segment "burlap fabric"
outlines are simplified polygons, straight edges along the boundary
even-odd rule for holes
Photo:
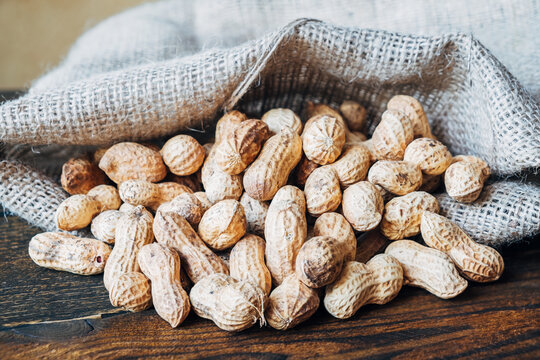
[[[505,177],[537,170],[540,166],[540,112],[538,104],[508,71],[479,41],[468,35],[451,34],[432,37],[401,35],[387,32],[335,26],[315,20],[299,19],[276,31],[236,46],[206,44],[207,50],[197,51],[202,46],[192,32],[184,33],[185,24],[193,21],[191,12],[178,12],[181,2],[166,1],[145,5],[107,20],[81,37],[60,66],[36,82],[28,95],[0,106],[0,140],[7,144],[0,167],[0,201],[8,210],[45,229],[54,230],[53,214],[56,207],[66,196],[54,181],[15,160],[29,161],[51,174],[57,174],[59,166],[32,152],[55,152],[37,145],[102,145],[124,140],[143,140],[159,138],[187,130],[206,131],[225,110],[238,108],[255,116],[273,107],[289,107],[301,114],[307,99],[337,105],[345,99],[353,99],[365,105],[369,113],[369,133],[373,131],[389,98],[395,94],[404,93],[417,97],[424,105],[435,135],[455,154],[474,154],[487,160],[496,176]],[[478,202],[470,205],[456,203],[443,194],[439,196],[443,213],[463,227],[478,241],[494,245],[506,244],[540,232],[540,187],[513,181],[499,180],[487,186]],[[78,148],[69,147],[63,154],[74,155]],[[31,148],[14,144],[36,145]]]

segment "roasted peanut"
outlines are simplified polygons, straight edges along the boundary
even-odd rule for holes
[[[65,233],[46,232],[34,236],[29,243],[29,254],[33,261],[39,266],[61,271],[65,271],[82,275],[90,275],[102,273],[110,255],[111,251],[108,245],[98,240],[86,238],[81,238]]]
[[[178,196],[185,193],[192,193],[192,190],[186,186],[173,182],[168,182],[156,184],[142,180],[129,180],[119,184],[119,190],[120,198],[126,203],[134,205],[142,205],[156,211],[159,206],[164,203],[172,200]]]
[[[80,194],[86,194],[88,191],[96,186],[107,183],[107,179],[105,173],[93,162],[91,160],[89,156],[84,156],[82,157],[69,159],[62,167],[61,182],[63,189],[71,195]]]
[[[315,222],[313,229],[313,236],[331,236],[340,243],[342,253],[344,257],[344,261],[354,260],[355,258],[357,242],[354,232],[350,224],[343,215],[333,212],[329,212],[321,215]],[[308,237],[308,239],[312,237]]]
[[[264,309],[267,299],[262,289],[250,282],[237,280],[225,274],[214,274],[206,277],[194,285],[190,293],[190,298],[193,310],[200,317],[212,320],[219,328],[229,331],[240,331],[250,327],[259,321],[261,326],[265,324],[264,313]]]
[[[300,161],[302,150],[302,142],[300,136],[295,132],[289,128],[283,128],[280,133],[273,136],[265,143],[257,159],[249,166],[245,172],[243,182],[245,190],[249,196],[255,199],[263,201],[272,199],[276,193],[282,186],[286,184],[289,174]]]
[[[302,153],[302,158],[296,167],[294,171],[294,179],[296,184],[302,188],[305,184],[307,179],[314,170],[320,166],[318,164],[310,160]]]
[[[417,165],[421,169],[424,174],[433,175],[441,175],[448,167],[452,161],[452,156],[445,145],[438,141],[430,138],[418,138],[410,143],[405,150],[404,161],[407,161]]]
[[[228,137],[229,137],[233,129],[240,123],[247,120],[246,115],[236,110],[224,114],[221,118],[220,118],[216,124],[215,135],[215,143],[217,144]]]
[[[333,167],[323,166],[322,167],[315,169],[308,178],[305,185],[304,191],[308,213],[313,216],[318,216],[326,212],[330,212],[337,209],[341,202],[342,196],[340,188],[339,179],[337,173]]]
[[[387,109],[398,111],[404,113],[411,121],[413,128],[414,137],[426,137],[433,138],[426,114],[420,102],[411,96],[403,95],[396,95],[390,99],[387,105]]]
[[[398,261],[391,256],[384,254],[380,254],[375,256],[365,264],[359,262],[351,261],[346,263],[340,276],[335,282],[327,287],[324,299],[324,305],[327,311],[336,318],[345,319],[349,318],[355,314],[361,307],[367,304],[377,304],[381,305],[389,302],[397,296],[403,284],[403,271],[401,266]]]
[[[267,213],[269,205],[265,202],[257,200],[252,198],[245,192],[240,199],[240,202],[244,209],[247,225],[247,232],[248,232],[262,236],[264,235],[264,230]]]
[[[108,149],[99,161],[99,168],[103,170],[111,180],[118,184],[128,180],[144,180],[152,182],[157,182],[163,179],[167,175],[167,170],[159,152],[140,144],[129,142],[125,142],[114,145]]]
[[[347,220],[356,231],[368,231],[374,228],[380,223],[384,207],[384,202],[379,192],[374,185],[366,181],[361,181],[352,185],[345,190],[343,194],[343,200],[342,204],[343,214]]]
[[[491,171],[486,162],[474,156],[455,156],[451,165],[447,169],[444,176],[444,181],[447,193],[455,200],[460,202],[467,203],[473,202],[479,197],[485,182],[490,175]]]
[[[308,159],[320,165],[332,164],[339,156],[345,143],[345,128],[339,120],[333,117],[326,115],[320,115],[310,119],[306,125],[302,134],[302,142],[304,153]]]
[[[110,289],[109,298],[112,305],[116,307],[120,307],[131,312],[137,312],[142,311],[150,307],[152,303],[152,298],[150,282],[146,276],[139,272],[130,272],[122,274],[115,280]]]
[[[153,304],[158,315],[168,322],[174,328],[183,322],[189,313],[191,308],[188,295],[181,285],[180,271],[181,267],[180,257],[176,251],[158,243],[154,243],[143,246],[139,252],[138,257],[138,263],[142,272],[150,279]]]
[[[260,287],[266,295],[269,295],[271,289],[272,283],[270,272],[266,266],[264,257],[266,244],[263,239],[255,235],[248,234],[238,241],[231,251],[229,261],[231,277],[236,279],[250,282]]]
[[[218,250],[223,250],[231,247],[246,233],[247,224],[243,206],[237,200],[223,200],[213,205],[202,217],[198,227],[198,232],[202,240],[213,249]]]
[[[370,154],[368,149],[362,145],[353,145],[345,148],[343,153],[337,161],[330,165],[336,172],[339,179],[340,185],[344,188],[365,179],[367,175],[370,165]]]
[[[276,134],[280,132],[283,127],[288,127],[292,129],[299,134],[301,134],[302,128],[302,123],[300,119],[292,110],[284,108],[277,108],[270,110],[263,115],[261,120],[266,123],[271,133]]]
[[[319,305],[320,300],[317,291],[307,286],[293,275],[284,279],[282,283],[271,292],[265,314],[268,324],[272,327],[278,330],[286,330],[292,328],[312,316],[316,311]]]
[[[372,165],[368,173],[368,180],[375,185],[379,185],[391,193],[398,195],[405,195],[418,189],[422,183],[422,171],[414,164],[403,161],[389,161],[381,160]]]
[[[339,109],[343,116],[346,122],[349,129],[353,131],[363,131],[365,126],[366,118],[366,110],[363,106],[356,102],[350,100],[346,100],[341,104]]]
[[[184,193],[179,195],[170,201],[164,203],[159,206],[156,212],[173,212],[184,217],[192,226],[197,226],[201,220],[204,213],[202,204],[199,199],[195,194],[188,193]]]
[[[205,150],[193,137],[186,135],[177,135],[166,142],[160,152],[164,162],[172,173],[179,176],[186,176],[195,173],[203,164],[205,156]]]
[[[465,277],[471,280],[479,282],[487,282],[494,281],[500,278],[504,269],[504,264],[502,256],[494,249],[488,246],[477,243],[470,238],[460,227],[446,218],[430,211],[424,211],[421,220],[421,228],[422,236],[426,244],[431,247],[444,252],[453,260],[456,266]]]
[[[255,160],[261,148],[263,143],[269,136],[269,131],[268,127],[263,121],[257,120],[246,120],[237,125],[232,131],[231,135],[215,145],[216,147],[215,161],[222,171],[232,175],[240,174],[245,168]]]
[[[398,240],[414,236],[420,233],[420,224],[423,212],[428,211],[439,212],[439,205],[437,199],[432,195],[426,192],[416,191],[406,195],[394,198],[388,202],[385,206],[384,216],[381,222],[380,227],[381,233],[391,240]]]
[[[382,115],[382,119],[374,131],[371,140],[374,156],[379,160],[403,160],[405,150],[407,146],[413,139],[413,125],[407,116],[403,113],[392,110],[386,110]]]
[[[114,244],[115,240],[115,236],[116,226],[118,221],[122,215],[122,212],[118,210],[108,210],[101,213],[92,220],[91,227],[91,232],[95,238],[108,244]]]
[[[296,258],[296,275],[303,283],[312,288],[319,288],[331,283],[337,278],[341,271],[343,263],[344,254],[341,242],[329,236],[315,236],[304,243]]]
[[[293,186],[288,185],[281,188],[276,194],[269,207],[266,219],[265,228],[266,247],[265,251],[267,266],[270,271],[275,284],[279,284],[288,276],[294,274],[296,257],[298,252],[306,239],[307,234],[306,209],[304,196],[301,190]]]
[[[230,175],[221,170],[216,161],[216,149],[217,145],[214,145],[211,150],[210,150],[201,170],[201,180],[203,184],[207,198],[212,204],[222,200],[229,199],[238,200],[243,192],[242,175]]]
[[[120,275],[130,272],[139,272],[140,270],[137,260],[137,255],[141,247],[152,242],[154,238],[152,231],[153,216],[144,207],[139,206],[132,211],[123,214],[117,223],[115,235],[115,244],[104,270],[104,274],[103,279],[106,289],[110,291],[111,287]]]
[[[192,282],[196,283],[206,276],[217,273],[229,273],[227,266],[218,256],[211,251],[199,237],[184,217],[174,213],[169,213],[157,212],[153,226],[154,232],[157,242],[163,245],[174,248],[179,253],[183,266]]]
[[[411,240],[400,240],[391,243],[386,249],[385,253],[397,259],[403,268],[404,284],[423,288],[438,297],[445,299],[453,298],[463,292],[466,288],[468,284],[466,280],[460,276],[450,257],[444,253],[438,250],[423,246]]]

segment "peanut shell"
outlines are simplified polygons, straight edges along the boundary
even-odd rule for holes
[[[129,272],[121,275],[115,280],[110,289],[109,298],[112,305],[133,312],[137,312],[142,311],[150,307],[152,303],[152,299],[150,282],[146,276],[139,272]]]
[[[445,145],[438,141],[430,138],[418,138],[410,143],[405,150],[405,152],[403,160],[417,165],[421,169],[424,174],[433,175],[441,175],[448,167],[452,161],[452,156]]]
[[[304,191],[308,213],[313,216],[318,216],[326,212],[330,212],[337,209],[341,202],[342,196],[337,172],[332,167],[324,166],[314,170],[308,178],[305,185]]]
[[[361,181],[352,185],[345,190],[343,194],[343,200],[342,204],[343,214],[347,220],[356,231],[368,231],[376,227],[381,221],[384,208],[384,202],[379,192],[374,185],[366,181]]]
[[[179,176],[186,176],[195,173],[203,164],[205,156],[205,150],[193,137],[186,135],[177,135],[166,142],[160,152],[164,162],[172,173]]]
[[[375,185],[379,185],[391,193],[398,195],[405,195],[418,189],[422,183],[422,171],[414,164],[403,161],[391,161],[381,160],[372,165],[368,173],[368,180]]]
[[[339,156],[345,143],[345,129],[341,122],[337,119],[326,115],[320,115],[309,120],[309,124],[306,125],[302,134],[302,142],[304,153],[308,159],[320,165],[332,164]]]
[[[403,113],[392,110],[386,110],[382,115],[382,119],[374,131],[371,140],[374,155],[377,160],[403,160],[405,150],[407,146],[414,139],[413,130],[413,125],[407,116]]]
[[[337,278],[341,271],[343,263],[344,253],[340,242],[333,238],[328,236],[315,236],[304,243],[296,258],[296,275],[298,279],[311,288],[319,288],[331,283]]]
[[[264,257],[266,245],[264,239],[255,235],[248,234],[235,244],[231,252],[229,260],[231,278],[232,277],[236,279],[250,282],[260,287],[268,297],[270,293],[272,282],[270,272],[266,266]]]
[[[240,202],[244,209],[247,225],[247,232],[262,236],[264,236],[264,231],[266,218],[269,206],[268,203],[251,198],[247,193],[244,193],[240,199]]]
[[[202,240],[213,249],[218,250],[223,250],[231,247],[246,233],[247,224],[243,206],[237,200],[223,200],[213,205],[202,217],[198,227],[198,232]]]
[[[292,110],[284,108],[275,108],[277,109],[272,109],[267,112],[262,116],[261,120],[267,124],[269,130],[272,134],[276,134],[280,132],[283,127],[288,127],[292,129],[299,134],[301,134],[302,128],[302,123],[300,119]]]
[[[83,157],[69,159],[62,167],[61,182],[63,189],[71,195],[80,194],[86,194],[88,191],[96,186],[107,183],[107,179],[105,174],[96,164],[92,162],[88,155]]]
[[[350,224],[343,215],[335,212],[329,212],[323,214],[317,218],[313,227],[313,236],[308,236],[308,240],[314,236],[330,236],[340,243],[341,247],[341,251],[345,261],[350,261],[355,259],[357,241],[353,229]]]

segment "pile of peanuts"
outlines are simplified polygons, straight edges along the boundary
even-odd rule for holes
[[[230,331],[242,331],[258,322],[280,330],[290,329],[312,316],[322,301],[329,314],[341,319],[352,317],[364,304],[384,304],[396,297],[403,284],[420,287],[441,298],[450,299],[465,291],[469,281],[487,282],[499,279],[505,266],[499,252],[473,241],[460,227],[439,214],[439,203],[432,193],[443,180],[447,193],[457,201],[470,203],[477,199],[491,170],[483,160],[473,156],[454,156],[433,136],[421,103],[408,95],[393,96],[370,140],[363,133],[367,111],[357,102],[346,101],[336,110],[326,105],[307,103],[305,124],[292,110],[280,108],[268,111],[259,119],[249,119],[239,111],[228,112],[217,122],[214,142],[201,145],[195,138],[182,134],[171,138],[160,148],[152,144],[122,142],[83,157],[71,159],[63,167],[61,184],[70,195],[57,209],[56,219],[59,230],[72,231],[90,226],[95,239],[78,237],[65,232],[49,232],[35,235],[29,243],[29,255],[39,266],[86,275],[101,273],[112,305],[131,311],[142,311],[153,305],[157,313],[173,327],[180,326],[192,308],[198,316],[212,320],[219,328]],[[367,263],[357,262],[357,235],[361,232],[378,232],[391,241],[382,254],[373,255]]]

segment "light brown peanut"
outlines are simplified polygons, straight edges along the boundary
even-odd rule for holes
[[[46,232],[34,236],[30,241],[28,251],[31,258],[39,266],[61,271],[65,271],[82,275],[90,275],[102,273],[110,255],[111,251],[108,245],[98,240],[86,238],[80,238],[66,233],[54,232]]]
[[[159,206],[164,203],[172,200],[178,196],[185,193],[192,193],[192,190],[186,186],[173,182],[168,182],[156,184],[142,180],[129,180],[119,184],[119,190],[120,198],[126,203],[134,205],[142,205],[156,211]]]
[[[205,192],[196,192],[192,195],[195,195],[198,199],[199,200],[202,207],[202,214],[204,214],[212,205],[213,204],[209,201],[207,196]]]
[[[128,272],[120,275],[114,282],[111,287],[109,295],[109,299],[112,305],[116,307],[120,307],[131,312],[137,312],[142,311],[150,307],[152,303],[152,298],[150,282],[146,276],[139,272]]]
[[[265,143],[257,159],[249,166],[245,172],[243,182],[245,190],[249,196],[255,199],[263,201],[272,199],[276,193],[282,186],[286,184],[289,175],[300,160],[302,152],[302,142],[300,136],[295,132],[289,128],[283,128],[280,133],[273,136]]]
[[[317,291],[307,286],[293,275],[288,277],[278,286],[271,292],[265,314],[268,324],[273,328],[280,330],[286,330],[292,328],[311,317],[315,313],[319,306],[319,297]]]
[[[91,227],[91,232],[95,238],[108,244],[114,244],[115,240],[115,236],[116,226],[118,221],[122,215],[122,212],[118,210],[108,210],[101,213],[92,220]]]
[[[321,215],[315,222],[313,229],[313,236],[331,236],[341,244],[341,250],[344,257],[344,261],[350,261],[355,259],[357,243],[353,229],[350,224],[343,215],[333,212],[329,212]]]
[[[99,162],[99,168],[103,170],[111,180],[118,184],[128,180],[144,180],[152,182],[157,182],[163,179],[167,175],[167,170],[161,156],[158,151],[153,150],[143,145],[131,142],[124,142],[111,146],[103,155]]]
[[[353,131],[363,131],[365,126],[366,118],[366,110],[363,106],[356,102],[350,100],[346,100],[341,104],[339,109],[342,114],[349,129]]]
[[[223,200],[213,205],[202,217],[198,227],[198,232],[202,240],[213,249],[218,250],[223,250],[231,247],[246,233],[247,224],[243,206],[237,200]]]
[[[446,218],[430,211],[425,211],[422,215],[421,224],[422,237],[427,245],[444,252],[452,259],[456,266],[465,277],[471,280],[479,282],[487,282],[494,281],[500,278],[504,269],[504,262],[502,256],[494,249],[488,246],[481,244],[475,242],[457,225]]]
[[[350,186],[344,191],[342,204],[343,214],[347,220],[356,231],[368,231],[376,227],[381,221],[384,208],[384,203],[380,193],[372,183],[365,181],[361,181]]]
[[[233,129],[240,123],[248,119],[247,118],[246,115],[237,110],[233,110],[225,114],[220,118],[216,124],[215,135],[215,143],[217,144],[228,137],[229,137]]]
[[[421,169],[424,174],[433,175],[441,175],[448,167],[452,161],[452,156],[451,154],[445,145],[438,141],[430,138],[418,138],[410,143],[405,150],[405,152],[403,160],[416,164]]]
[[[184,193],[177,196],[170,201],[161,204],[158,208],[156,212],[173,212],[184,217],[193,227],[197,226],[200,222],[204,213],[202,204],[199,199],[195,194],[188,193]]]
[[[222,200],[229,199],[238,200],[243,192],[242,175],[230,175],[221,170],[216,161],[216,148],[218,143],[215,144],[209,152],[201,171],[201,181],[203,184],[207,198],[212,204]]]
[[[217,273],[229,274],[229,271],[225,263],[207,247],[184,217],[174,213],[166,213],[160,212],[156,214],[153,226],[155,236],[158,243],[175,249],[179,254],[184,268],[188,276],[194,284],[206,276]]]
[[[222,171],[232,175],[238,174],[245,170],[247,166],[253,162],[257,156],[261,148],[263,143],[269,136],[269,130],[267,125],[262,121],[253,119],[244,121],[239,124],[234,128],[229,136],[216,145],[215,161]]]
[[[380,229],[383,235],[392,240],[398,240],[414,236],[420,233],[420,224],[423,212],[428,211],[439,212],[439,205],[437,199],[432,195],[426,192],[416,191],[406,195],[394,198],[386,204],[383,218],[380,225]]]
[[[288,185],[281,188],[276,194],[269,207],[266,219],[265,230],[266,247],[265,251],[267,266],[271,273],[274,284],[280,284],[287,276],[295,274],[295,263],[297,254],[306,239],[307,234],[306,209],[304,196],[301,190],[293,186]]]
[[[302,128],[302,123],[300,119],[292,110],[284,108],[275,108],[277,109],[272,109],[267,112],[262,116],[261,120],[266,123],[271,133],[276,134],[280,132],[283,127],[288,127],[292,129],[299,134],[301,134]]]
[[[336,171],[341,187],[345,188],[355,183],[363,180],[366,178],[370,165],[370,154],[368,149],[362,145],[355,145],[351,146],[347,146],[339,159],[332,164],[328,165]]]
[[[268,297],[270,293],[272,284],[271,274],[266,266],[264,257],[266,245],[264,239],[255,235],[248,234],[235,244],[231,252],[229,260],[231,278],[232,277],[236,279],[250,282],[260,287]]]
[[[240,199],[240,202],[244,209],[247,225],[247,232],[262,236],[264,236],[264,231],[265,223],[269,205],[265,202],[257,200],[252,198],[245,192]]]
[[[321,115],[325,115],[336,118],[343,124],[345,128],[347,127],[343,118],[339,112],[333,108],[325,104],[316,104],[308,100],[305,107],[305,114],[307,119],[310,119],[306,123],[304,127],[308,126],[311,119],[317,116]]]
[[[460,276],[450,257],[441,251],[424,246],[410,240],[400,240],[391,243],[386,249],[385,253],[397,259],[403,268],[404,284],[423,288],[438,297],[445,299],[453,298],[463,292],[466,288],[468,284],[466,280]]]
[[[341,203],[342,195],[340,187],[339,180],[337,173],[331,166],[323,166],[322,167],[315,169],[308,178],[305,185],[304,192],[307,210],[310,215],[314,216],[318,216],[326,212],[330,212],[336,210]]]
[[[412,124],[413,128],[414,137],[428,137],[433,138],[426,114],[420,102],[411,96],[403,95],[396,95],[390,99],[387,105],[387,108],[393,110],[401,112],[407,115]]]
[[[108,185],[99,185],[88,191],[87,196],[92,198],[100,203],[101,211],[112,210],[117,210],[121,206],[122,202],[120,197],[119,192],[116,187]]]
[[[340,120],[327,115],[319,115],[310,119],[306,125],[302,134],[302,144],[305,155],[310,160],[320,165],[332,164],[339,156],[345,143],[345,139],[346,135],[345,128]]]
[[[154,243],[143,246],[139,252],[138,257],[138,263],[142,272],[150,279],[153,304],[155,309],[159,316],[165,320],[174,328],[181,324],[188,315],[191,308],[188,293],[182,288],[180,275],[181,263],[180,258],[175,250],[158,243]]]
[[[460,202],[467,203],[473,202],[479,197],[485,183],[491,172],[489,167],[485,161],[473,156],[455,156],[451,165],[447,169],[444,176],[444,181],[447,193],[455,200]]]
[[[315,236],[304,243],[296,258],[296,275],[298,279],[311,288],[319,288],[331,283],[338,277],[342,269],[344,254],[341,242],[329,236]]]
[[[123,214],[117,223],[115,235],[115,244],[104,270],[103,280],[106,289],[110,291],[111,287],[120,275],[130,272],[139,272],[140,270],[137,260],[137,255],[141,247],[152,242],[154,238],[152,231],[153,216],[144,207],[139,206],[132,211]]]
[[[422,171],[414,164],[403,161],[391,161],[381,160],[372,165],[368,173],[368,180],[375,185],[379,185],[388,191],[396,195],[405,195],[418,189],[422,183]]]
[[[203,279],[194,285],[190,293],[190,298],[194,312],[200,317],[212,320],[220,328],[227,331],[240,331],[250,327],[259,321],[261,326],[265,324],[264,313],[264,309],[267,298],[260,286],[254,285],[250,282],[237,280],[225,274],[213,274]]]
[[[365,263],[371,259],[375,255],[384,251],[384,250],[389,243],[388,239],[380,233],[379,229],[375,229],[368,232],[361,234],[358,238],[356,246],[356,255],[354,261]]]
[[[71,195],[80,194],[86,194],[88,191],[96,186],[107,183],[107,179],[105,173],[93,162],[91,160],[89,156],[84,156],[82,157],[69,159],[62,167],[61,182],[63,189]]]
[[[199,142],[189,135],[177,135],[167,141],[164,145],[160,152],[164,162],[172,173],[179,176],[186,176],[195,173],[203,164],[205,156],[205,150],[199,143]]]
[[[319,167],[318,164],[310,160],[302,153],[302,157],[300,161],[296,167],[294,171],[294,179],[296,184],[301,187],[305,186],[306,180],[315,169]]]
[[[374,157],[379,160],[403,160],[405,150],[407,146],[413,139],[413,125],[407,116],[403,113],[392,110],[386,110],[382,115],[382,119],[374,131],[371,140]]]
[[[365,264],[358,262],[352,261],[345,264],[342,272],[337,281],[327,287],[324,299],[324,305],[327,311],[336,318],[345,319],[349,318],[355,314],[361,307],[367,304],[377,304],[381,305],[389,302],[397,296],[403,284],[403,271],[401,266],[398,261],[391,256],[384,254],[380,254],[375,256]]]

